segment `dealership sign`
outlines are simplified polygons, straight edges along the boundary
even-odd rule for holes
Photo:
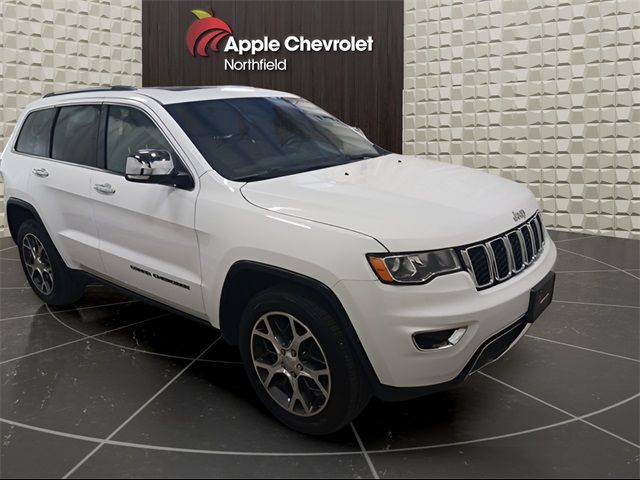
[[[338,39],[307,38],[302,35],[292,35],[280,40],[266,36],[256,39],[236,39],[230,26],[224,21],[216,17],[213,11],[208,12],[204,10],[191,10],[197,18],[191,25],[187,31],[186,38],[187,47],[192,56],[209,57],[208,51],[219,52],[221,40],[227,39],[222,52],[230,52],[240,56],[246,55],[251,57],[265,53],[277,53],[283,50],[289,52],[371,52],[373,48],[373,37],[359,38],[354,36]],[[225,70],[287,70],[287,59],[275,59],[271,60],[248,58],[243,60],[233,59],[224,59]]]

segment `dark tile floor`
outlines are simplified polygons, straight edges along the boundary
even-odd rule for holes
[[[328,438],[318,439],[296,434],[281,426],[262,410],[250,391],[235,349],[225,345],[215,331],[127,298],[100,286],[92,286],[75,308],[48,309],[26,286],[15,249],[9,239],[0,239],[0,477],[453,477],[639,477],[640,427],[640,242],[552,231],[559,250],[556,301],[513,350],[456,389],[409,402],[390,404],[373,401],[351,427]]]

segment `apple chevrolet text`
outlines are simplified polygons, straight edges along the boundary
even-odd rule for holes
[[[190,10],[197,19],[188,27],[185,39],[187,48],[192,56],[208,57],[210,52],[219,52],[222,41],[227,40],[221,51],[228,53],[233,53],[241,57],[245,55],[253,56],[264,53],[276,53],[282,50],[289,52],[373,52],[374,38],[370,35],[365,38],[356,37],[327,39],[321,38],[308,38],[302,35],[290,35],[282,41],[265,35],[261,38],[247,39],[243,38],[237,39],[233,36],[233,31],[230,25],[220,18],[216,17],[213,10],[208,11],[200,9]],[[224,58],[224,70],[251,71],[282,71],[287,70],[287,58],[268,60],[264,58],[239,60],[234,58]]]
[[[338,431],[355,418],[373,396],[389,401],[414,398],[455,385],[511,348],[552,301],[556,249],[543,226],[536,199],[525,186],[469,168],[391,153],[369,141],[361,130],[345,124],[309,101],[289,93],[234,86],[145,88],[117,87],[51,94],[26,107],[1,156],[0,171],[5,183],[6,219],[30,286],[49,305],[71,305],[81,297],[87,284],[97,281],[219,329],[224,340],[239,348],[245,372],[257,396],[276,419],[297,431],[319,435]]]

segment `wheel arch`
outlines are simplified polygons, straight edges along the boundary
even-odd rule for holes
[[[370,384],[374,385],[379,382],[374,370],[342,304],[331,288],[320,281],[302,274],[275,266],[247,260],[241,260],[233,264],[226,275],[221,295],[219,315],[221,333],[226,342],[234,345],[238,345],[239,320],[245,305],[251,297],[260,291],[275,285],[289,285],[324,305],[335,317],[340,325]]]
[[[21,224],[30,219],[34,219],[38,221],[43,225],[44,225],[35,207],[29,203],[23,200],[12,197],[7,200],[6,212],[7,216],[7,224],[12,238],[17,244],[17,235]]]

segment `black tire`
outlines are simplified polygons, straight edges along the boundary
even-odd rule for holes
[[[85,285],[72,270],[67,267],[54,245],[42,224],[38,220],[30,219],[22,223],[18,231],[17,244],[23,269],[31,288],[42,301],[50,305],[69,305],[81,298],[84,293]],[[25,239],[28,235],[28,242],[35,242],[34,237],[42,245],[45,255],[41,258],[46,258],[52,274],[46,275],[52,279],[52,288],[48,289],[38,284],[31,276],[27,267],[27,260],[28,250],[24,245]]]
[[[335,318],[322,304],[303,292],[286,286],[280,286],[267,289],[257,294],[249,301],[242,315],[239,333],[240,351],[246,372],[253,388],[259,398],[272,415],[288,427],[299,432],[312,435],[325,435],[333,433],[348,425],[367,405],[371,397],[371,391],[359,364],[341,328]],[[313,334],[325,357],[330,373],[330,391],[323,407],[311,416],[300,416],[292,413],[274,399],[265,387],[253,363],[252,350],[252,336],[254,328],[262,316],[271,312],[282,312],[292,316]]]

